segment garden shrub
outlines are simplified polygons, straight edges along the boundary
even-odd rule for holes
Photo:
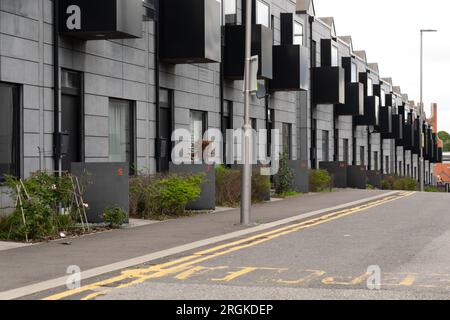
[[[229,169],[223,166],[216,166],[216,205],[221,206],[236,207],[240,205],[241,189],[241,171],[237,170]],[[258,203],[266,200],[266,195],[270,193],[270,189],[271,185],[269,177],[261,175],[259,170],[254,170],[252,174],[252,203]]]
[[[281,153],[279,163],[279,170],[275,178],[275,192],[277,195],[281,195],[289,193],[294,191],[294,175],[293,171],[289,168],[288,164],[289,156],[287,149],[285,148],[283,152]]]
[[[104,220],[110,227],[117,228],[121,226],[126,223],[127,219],[127,214],[124,209],[116,205],[115,205],[105,208],[103,214],[103,218]]]
[[[417,190],[417,183],[414,179],[407,177],[403,177],[405,178],[400,178],[395,181],[393,189],[396,190],[414,191]]]
[[[27,179],[23,181],[27,194],[22,189],[21,193],[23,206],[23,215],[19,202],[12,213],[0,223],[0,238],[12,240],[25,240],[27,236],[29,240],[39,240],[57,235],[61,231],[67,231],[75,225],[76,220],[71,212],[67,215],[62,215],[58,212],[60,203],[64,208],[70,208],[72,203],[73,189],[71,179],[69,175],[64,175],[60,177],[46,172],[38,172],[33,174]],[[18,179],[7,175],[5,184],[9,189],[10,196],[15,203],[17,196],[17,185],[21,185]]]
[[[310,189],[311,192],[321,192],[332,189],[331,182],[332,184],[332,179],[329,173],[325,170],[311,170],[309,179]]]
[[[424,189],[425,192],[434,193],[442,192],[438,189],[438,188],[430,186],[426,186]]]
[[[184,213],[187,204],[192,201],[198,199],[201,193],[201,184],[204,177],[203,173],[198,175],[183,176],[175,175],[168,175],[164,177],[153,179],[150,182],[145,188],[145,207],[143,213],[145,217],[153,217],[176,216]]]
[[[394,184],[396,180],[396,178],[394,176],[388,175],[384,177],[381,184],[382,184],[382,189],[385,190],[393,190],[394,188]]]

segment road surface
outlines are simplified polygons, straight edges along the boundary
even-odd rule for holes
[[[450,299],[450,194],[442,194],[402,192],[398,195],[391,196],[349,209],[340,210],[320,216],[298,221],[263,232],[197,250],[93,279],[78,289],[42,293],[32,298],[63,299],[266,299]]]

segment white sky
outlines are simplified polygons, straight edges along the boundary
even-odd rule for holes
[[[427,115],[430,115],[430,104],[434,102],[438,103],[438,129],[450,132],[450,2],[445,0],[315,0],[316,17],[334,16],[337,36],[352,35],[354,50],[366,50],[368,62],[378,62],[381,77],[392,77],[394,84],[400,86],[403,93],[409,94],[409,99],[418,102],[420,98],[419,65],[420,49],[420,29],[439,29],[438,33],[424,34],[424,102]]]

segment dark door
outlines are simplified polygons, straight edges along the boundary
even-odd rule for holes
[[[79,118],[80,112],[79,97],[70,95],[62,95],[61,117],[61,126],[62,132],[66,132],[68,135],[68,144],[67,155],[63,157],[62,162],[62,167],[63,171],[69,171],[71,163],[80,161],[80,123]]]
[[[164,172],[169,170],[169,163],[171,160],[171,142],[172,126],[171,124],[172,120],[171,113],[171,109],[167,107],[162,107],[160,110],[160,171]]]

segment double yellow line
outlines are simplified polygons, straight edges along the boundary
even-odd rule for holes
[[[89,300],[105,294],[114,289],[118,289],[127,287],[138,284],[150,279],[154,279],[176,274],[189,268],[199,263],[272,240],[279,237],[328,222],[390,202],[412,195],[415,192],[401,192],[401,193],[355,207],[342,210],[323,215],[319,217],[289,225],[278,229],[259,234],[221,245],[205,250],[165,263],[144,268],[132,269],[122,271],[120,275],[84,286],[75,289],[69,290],[44,298],[44,300],[57,300],[82,295],[81,300]]]

